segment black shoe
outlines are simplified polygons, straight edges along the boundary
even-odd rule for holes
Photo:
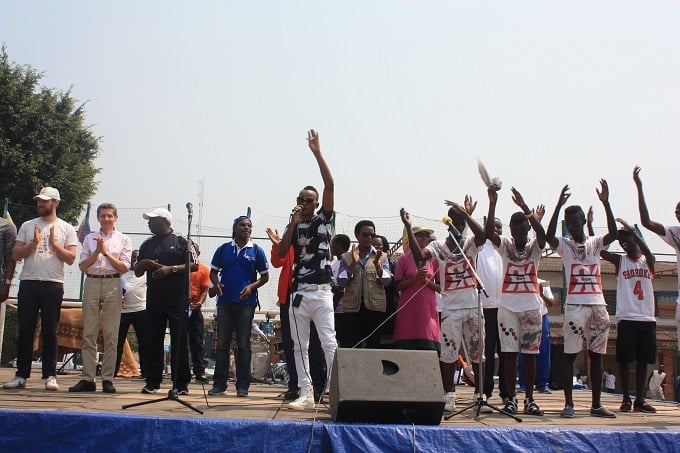
[[[95,382],[84,380],[85,379],[81,380],[76,384],[68,389],[69,392],[92,392],[96,391],[96,386]]]
[[[188,389],[186,388],[178,388],[176,391],[177,395],[188,395],[189,393]]]
[[[287,390],[289,391],[285,392],[283,397],[285,402],[286,401],[292,401],[298,398],[299,396],[299,391],[297,390]]]
[[[148,394],[153,394],[158,392],[159,391],[159,387],[155,387],[149,384],[147,384],[141,391],[141,393]]]
[[[197,377],[195,378],[197,383],[207,383],[210,381],[205,373],[201,373],[195,376]]]
[[[116,389],[112,382],[113,381],[105,380],[102,383],[103,392],[106,393],[116,393]]]

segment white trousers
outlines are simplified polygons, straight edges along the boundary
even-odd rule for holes
[[[309,369],[309,351],[310,321],[314,322],[325,357],[327,368],[327,382],[330,382],[330,376],[335,353],[337,346],[334,323],[333,296],[331,290],[322,290],[294,292],[289,302],[292,303],[296,296],[301,295],[302,299],[298,307],[291,306],[289,313],[291,334],[294,346],[294,354],[298,378],[298,386],[302,389],[312,385]]]

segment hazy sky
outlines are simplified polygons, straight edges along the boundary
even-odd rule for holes
[[[677,169],[680,140],[680,3],[673,1],[376,1],[310,2],[304,1],[180,2],[4,1],[0,15],[0,37],[13,61],[44,71],[43,84],[51,88],[71,89],[74,97],[86,103],[86,118],[101,141],[99,188],[92,204],[108,201],[130,208],[170,205],[181,216],[188,201],[199,207],[199,180],[204,180],[203,226],[231,230],[231,220],[251,206],[260,212],[286,217],[301,186],[322,184],[305,138],[307,128],[319,130],[321,144],[336,181],[336,210],[361,217],[396,216],[401,205],[420,217],[439,218],[444,214],[443,199],[461,200],[467,192],[482,200],[479,215],[486,213],[487,195],[476,168],[476,156],[504,183],[498,213],[505,222],[515,209],[508,190],[514,184],[531,204],[546,203],[549,217],[562,185],[569,184],[573,194],[569,202],[596,206],[596,225],[604,226],[604,214],[594,191],[601,176],[609,179],[614,214],[639,223],[631,169],[639,163],[653,220],[677,224],[672,211],[679,198]]]

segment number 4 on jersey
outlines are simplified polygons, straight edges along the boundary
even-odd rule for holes
[[[644,292],[640,280],[637,280],[633,291],[634,294],[637,295],[638,300],[643,300],[644,298]]]

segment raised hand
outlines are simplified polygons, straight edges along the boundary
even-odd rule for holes
[[[471,216],[476,208],[477,204],[476,200],[473,203],[473,198],[469,195],[465,195],[464,204],[465,209],[467,213]]]
[[[528,208],[521,194],[515,187],[511,187],[512,197],[513,202],[524,211],[527,212]]]
[[[609,190],[607,182],[605,179],[601,179],[600,182],[601,186],[601,190],[596,189],[596,194],[597,192],[598,197],[603,203],[608,201],[609,195]]]
[[[355,245],[357,244],[353,244],[352,247],[351,251],[352,257],[352,268],[355,263],[359,262],[360,258],[359,248]]]
[[[541,222],[543,217],[545,216],[546,209],[544,204],[539,204],[535,209],[535,216],[538,221]]]
[[[273,231],[270,227],[267,227],[265,231],[268,236],[270,240],[274,245],[278,245],[281,240],[281,238],[279,235],[278,230],[274,229]]]
[[[560,207],[564,206],[564,205],[568,199],[571,195],[571,194],[567,192],[570,190],[568,185],[565,185],[562,189],[558,199],[557,206]]]
[[[379,250],[376,250],[376,253],[373,261],[374,265],[375,268],[377,269],[382,266],[380,264],[380,259],[383,254],[383,251]]]
[[[106,249],[104,241],[104,238],[101,236],[95,237],[95,239],[97,245],[95,251],[97,253],[101,253],[102,255],[106,253]]]
[[[498,199],[498,192],[500,189],[499,185],[492,184],[488,186],[487,191],[490,203],[495,204],[497,203]]]
[[[592,224],[594,217],[593,208],[591,204],[587,212],[587,223]]]
[[[34,226],[34,232],[33,239],[35,246],[39,245],[43,238],[42,232],[41,228],[37,225]]]
[[[315,154],[319,154],[321,151],[319,141],[319,136],[317,132],[313,129],[309,129],[307,138],[308,142],[308,145],[311,151]]]
[[[466,213],[466,209],[464,207],[457,203],[453,201],[448,200],[444,200],[444,204],[448,206],[453,208],[456,213],[457,214],[461,214]]]
[[[633,178],[636,185],[639,189],[642,186],[642,182],[639,174],[641,171],[641,167],[637,166],[634,169],[633,174]]]
[[[400,216],[403,223],[407,228],[411,228],[412,224],[412,222],[409,215],[404,208],[400,208]]]
[[[56,232],[54,224],[52,225],[50,229],[50,235],[48,239],[49,243],[49,245],[53,247],[54,249],[54,244],[56,244],[57,236],[56,238],[55,230]]]

